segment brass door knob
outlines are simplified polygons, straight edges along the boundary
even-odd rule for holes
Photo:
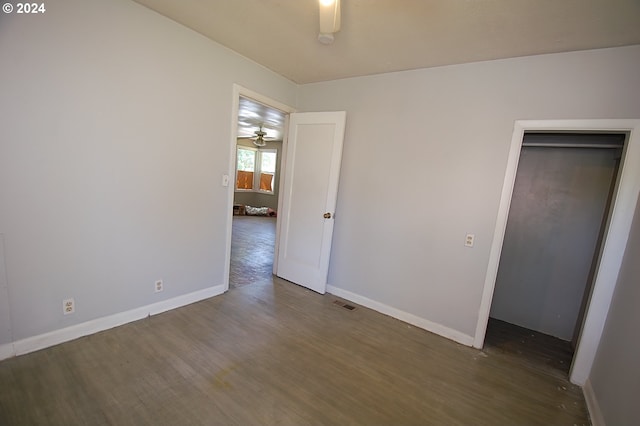
[[[331,213],[328,212],[326,213],[322,216],[326,219],[330,219],[331,217]]]

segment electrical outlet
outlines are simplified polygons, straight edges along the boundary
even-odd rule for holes
[[[71,298],[63,300],[63,313],[64,315],[73,314],[75,311],[75,302],[73,298]]]
[[[467,234],[466,236],[464,245],[467,247],[473,247],[475,235],[473,234]]]
[[[154,290],[156,293],[159,292],[163,291],[163,281],[161,280],[157,280],[156,282],[155,280],[155,285]]]

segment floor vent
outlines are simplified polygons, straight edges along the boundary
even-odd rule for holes
[[[351,310],[351,311],[356,309],[356,307],[352,305],[347,304],[337,300],[336,299],[333,303],[336,305],[337,305],[346,309]]]

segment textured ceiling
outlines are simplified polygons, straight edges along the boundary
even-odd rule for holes
[[[255,132],[261,129],[266,133],[265,140],[270,141],[282,141],[284,128],[285,117],[285,113],[244,97],[240,97],[239,102],[237,136],[239,138],[256,138]]]
[[[332,45],[321,45],[318,40],[318,0],[134,0],[192,29],[299,84],[395,71],[530,55],[640,44],[640,0],[342,0],[342,26]]]

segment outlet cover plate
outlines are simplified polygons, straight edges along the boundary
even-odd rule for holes
[[[73,314],[75,311],[75,302],[73,298],[68,298],[70,299],[64,299],[63,302],[63,313],[64,315]]]
[[[474,243],[475,235],[473,234],[467,234],[465,240],[465,244],[463,244],[467,247],[473,247]]]

